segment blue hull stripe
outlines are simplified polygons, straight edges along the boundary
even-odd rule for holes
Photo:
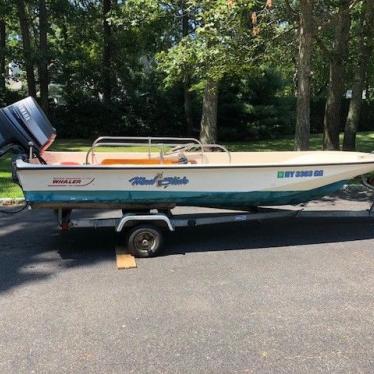
[[[58,203],[115,203],[131,205],[148,204],[157,204],[161,203],[170,204],[175,204],[187,206],[240,206],[276,205],[297,204],[321,197],[337,191],[342,188],[345,183],[343,180],[326,186],[306,191],[270,191],[236,192],[203,192],[169,191],[165,190],[161,191],[56,191],[35,191],[25,192],[26,200],[32,203],[45,203],[49,202]]]

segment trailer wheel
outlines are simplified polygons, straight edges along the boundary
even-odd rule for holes
[[[162,244],[162,233],[160,229],[156,226],[152,225],[138,225],[131,229],[128,236],[128,248],[130,252],[136,257],[146,258],[147,257],[152,257],[156,255],[160,249]]]

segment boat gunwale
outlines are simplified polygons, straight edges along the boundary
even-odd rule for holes
[[[218,169],[227,168],[231,169],[244,168],[277,168],[281,167],[288,168],[313,167],[359,165],[365,165],[374,164],[374,159],[371,161],[367,161],[324,163],[286,164],[282,163],[274,164],[187,164],[174,165],[162,164],[151,166],[136,165],[118,166],[94,165],[68,165],[70,166],[62,165],[43,165],[27,163],[23,161],[17,161],[17,170],[132,170],[136,169],[141,170],[155,170],[166,169],[170,170],[189,169]]]

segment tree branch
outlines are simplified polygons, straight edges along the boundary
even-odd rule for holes
[[[324,23],[319,24],[319,21],[318,23],[315,17],[314,18],[314,24],[315,24],[318,31],[322,31],[326,29],[328,27],[332,25],[337,21],[338,11],[336,11],[336,12],[332,14],[330,18]],[[348,10],[349,11],[355,7],[358,3],[362,2],[362,0],[351,0]]]
[[[285,0],[285,4],[287,9],[290,14],[291,15],[296,16],[298,14],[292,7],[290,4],[289,0]]]
[[[315,37],[316,40],[318,45],[324,54],[330,59],[332,58],[332,52],[327,48],[325,44],[319,36],[315,33],[314,37]]]
[[[362,2],[362,0],[352,0],[351,4],[349,6],[349,10],[353,9],[356,4],[360,2]]]

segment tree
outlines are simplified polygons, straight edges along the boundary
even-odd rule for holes
[[[48,40],[50,61],[49,68],[50,81],[63,86],[63,95],[65,100],[69,103],[81,103],[93,98],[98,101],[103,91],[102,83],[103,79],[102,59],[103,51],[103,33],[102,2],[94,1],[48,1],[49,17],[51,27]]]
[[[6,50],[6,22],[4,18],[0,17],[0,102],[1,102],[4,96],[5,92],[5,76],[6,54],[5,56]]]
[[[345,126],[343,146],[343,150],[350,151],[355,150],[356,138],[356,134],[360,118],[362,102],[362,96],[367,77],[369,61],[373,49],[374,27],[374,2],[370,0],[365,0],[361,10],[359,30],[359,45],[357,66],[354,70],[354,75],[352,89],[352,97],[350,101],[349,109]]]
[[[341,115],[342,99],[344,91],[345,71],[345,64],[348,48],[349,34],[351,22],[350,6],[351,0],[342,0],[338,9],[332,50],[328,54],[330,61],[330,66],[328,91],[325,109],[324,123],[323,144],[324,149],[333,149],[337,150],[340,148],[339,135],[341,123]]]
[[[43,109],[48,113],[49,101],[49,95],[48,84],[49,84],[48,69],[48,20],[46,4],[46,0],[38,0],[39,12],[39,58],[38,71],[39,75],[40,97],[40,102]]]
[[[203,106],[201,122],[200,131],[200,139],[202,143],[209,144],[213,144],[216,142],[217,134],[217,117],[218,95],[218,82],[209,77],[205,85],[203,100]]]
[[[296,118],[295,141],[295,150],[307,150],[309,147],[310,123],[311,76],[311,58],[313,39],[312,40],[313,28],[313,0],[300,0],[299,40],[297,79],[297,97]]]
[[[22,38],[23,46],[23,54],[26,72],[27,83],[28,91],[29,95],[36,98],[36,87],[34,69],[34,61],[32,48],[31,43],[31,38],[30,33],[29,22],[27,14],[24,0],[17,0],[17,8]]]
[[[186,71],[183,79],[184,91],[184,107],[186,126],[186,132],[187,136],[192,136],[193,125],[192,108],[192,94],[190,90],[191,88],[191,83],[190,72]],[[182,38],[188,37],[189,33],[189,12],[187,7],[186,0],[181,0],[181,10]]]
[[[369,93],[362,119],[372,118],[372,103],[370,99],[373,71],[365,44],[369,32],[365,31],[360,35],[358,30],[362,4],[366,2],[366,8],[374,2],[366,0],[288,0],[281,1],[260,0],[57,0],[0,0],[0,45],[7,48],[0,48],[0,69],[4,72],[8,58],[20,65],[25,74],[19,77],[31,94],[35,95],[34,68],[38,71],[36,86],[44,109],[48,104],[48,81],[51,96],[57,97],[60,102],[53,110],[59,132],[65,136],[90,136],[99,133],[176,136],[189,135],[200,124],[200,137],[205,142],[215,142],[217,137],[226,140],[245,140],[294,134],[296,149],[308,149],[309,132],[322,131],[324,108],[328,96],[325,122],[329,124],[326,139],[330,138],[336,113],[340,112],[341,104],[334,101],[343,97],[341,86],[353,87],[350,114],[347,120],[344,149],[351,133],[356,131],[362,87]],[[343,26],[349,14],[352,19],[349,49],[344,41],[348,38]],[[5,102],[10,103],[25,91],[6,91]],[[4,78],[0,76],[0,90],[4,92]],[[369,73],[363,78],[366,63]],[[195,117],[201,113],[200,121]]]
[[[103,45],[102,68],[102,74],[103,97],[104,103],[108,104],[111,102],[112,92],[112,44],[111,35],[112,33],[111,26],[108,21],[109,14],[112,8],[112,0],[103,0],[102,10],[103,24]]]
[[[203,100],[200,137],[203,142],[212,143],[216,142],[217,128],[217,112],[218,86],[221,79],[226,75],[238,75],[258,68],[258,61],[254,62],[259,55],[259,51],[263,46],[264,37],[267,33],[266,15],[267,10],[265,1],[247,1],[243,0],[231,1],[221,0],[217,1],[205,0],[201,1],[193,0],[187,0],[190,11],[194,16],[193,23],[195,27],[194,32],[183,38],[166,52],[161,52],[158,56],[159,67],[166,74],[165,83],[170,85],[183,79],[186,71],[191,71],[194,80],[199,82],[198,87],[203,89]]]

